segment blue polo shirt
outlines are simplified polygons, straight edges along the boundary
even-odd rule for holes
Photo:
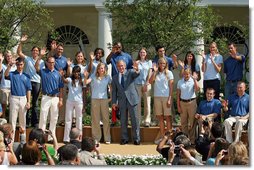
[[[200,102],[199,106],[197,110],[197,113],[204,115],[208,115],[214,113],[220,114],[221,112],[221,104],[220,100],[216,99],[212,99],[211,101],[204,100]]]
[[[29,75],[25,73],[21,73],[21,74],[17,71],[12,71],[14,72],[10,72],[8,77],[5,77],[5,78],[10,80],[11,84],[11,95],[16,96],[26,96],[27,91],[31,91],[32,89],[30,78],[30,76]]]
[[[230,95],[228,99],[228,107],[230,110],[230,115],[233,116],[244,116],[249,113],[249,96],[246,92],[242,97],[240,97],[236,94]]]
[[[240,61],[233,58],[231,56],[227,58],[224,62],[224,72],[226,75],[226,80],[229,81],[234,81],[238,80],[236,81],[242,80],[243,76],[243,71],[244,67],[245,57],[244,55],[240,55],[241,54],[237,53],[238,57],[239,55],[241,56],[242,60]]]
[[[171,57],[165,56],[164,57],[166,60],[168,64],[168,68],[169,70],[173,70],[173,67],[174,63]],[[154,63],[158,64],[159,56],[155,56],[155,57],[152,62],[153,63]]]
[[[125,61],[126,65],[126,69],[132,69],[133,61],[132,62],[132,57],[127,53],[122,52],[119,54],[113,54],[111,58],[110,62],[112,66],[112,77],[118,73],[118,70],[116,65],[117,61],[121,60]]]
[[[57,55],[54,56],[55,60],[55,69],[58,71],[61,69],[65,71],[67,71],[68,66],[67,62],[67,58],[63,56],[55,56]]]
[[[54,95],[59,93],[59,88],[63,88],[64,86],[63,82],[61,78],[61,76],[58,71],[54,69],[55,70],[51,71],[47,68],[45,69],[41,69],[39,72],[40,77],[41,75],[42,89],[42,93],[45,94],[49,94]]]

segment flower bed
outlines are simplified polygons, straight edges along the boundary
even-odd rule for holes
[[[104,155],[105,159],[107,163],[107,165],[166,165],[167,161],[168,160],[164,159],[161,155],[146,155],[142,156],[132,155],[124,156],[118,155],[112,154],[114,155]]]

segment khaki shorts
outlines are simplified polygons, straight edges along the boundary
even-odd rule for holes
[[[5,104],[8,105],[9,103],[9,101],[10,89],[0,89],[0,100],[1,104]]]
[[[167,105],[168,97],[154,97],[154,111],[155,115],[156,115],[160,116],[158,115],[170,116],[172,114],[171,111],[171,107],[167,107]]]

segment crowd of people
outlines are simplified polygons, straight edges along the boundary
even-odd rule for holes
[[[74,61],[63,56],[64,45],[53,40],[49,50],[35,46],[31,49],[31,57],[23,54],[22,45],[28,38],[25,34],[20,40],[17,50],[17,57],[13,58],[12,51],[0,52],[0,83],[1,120],[0,147],[2,164],[39,165],[45,164],[52,165],[107,165],[99,150],[101,142],[111,144],[109,107],[120,113],[119,118],[121,125],[121,146],[129,143],[128,122],[130,118],[132,130],[132,140],[134,145],[141,145],[140,126],[150,127],[156,118],[160,130],[159,136],[155,141],[158,145],[156,150],[168,160],[169,164],[176,165],[192,164],[199,165],[207,164],[211,165],[234,164],[248,163],[248,156],[247,147],[241,141],[241,134],[244,126],[248,125],[249,119],[249,96],[246,92],[246,85],[243,79],[245,56],[237,52],[236,44],[228,43],[229,53],[228,57],[224,62],[215,42],[210,43],[209,53],[203,54],[201,69],[196,61],[196,57],[192,51],[187,52],[183,62],[175,54],[167,57],[165,47],[160,45],[156,47],[156,56],[150,61],[147,49],[143,47],[139,50],[136,60],[123,50],[123,45],[119,41],[113,44],[111,53],[106,57],[106,62],[101,61],[105,51],[99,47],[89,54],[89,62],[82,51],[77,52]],[[82,128],[83,112],[86,106],[86,94],[90,89],[91,99],[92,137],[83,136]],[[175,108],[180,113],[181,123],[181,131],[175,131],[172,125],[172,113]],[[64,146],[58,148],[58,142],[56,136],[56,124],[64,125]],[[220,98],[221,75],[223,66],[225,75],[225,99]],[[204,90],[204,100],[197,102],[197,95],[200,91],[199,82],[203,74],[204,78],[203,82]],[[15,132],[18,118],[20,141],[14,147]],[[180,79],[175,83],[172,69],[178,70]],[[34,128],[27,139],[26,134],[26,126],[30,126]],[[174,107],[173,92],[176,91],[177,108]],[[108,73],[108,63],[112,66],[111,77]],[[101,141],[102,137],[100,125],[102,121],[104,141]],[[40,93],[42,95],[41,104],[37,104]],[[53,147],[45,146],[45,142],[53,143]],[[234,140],[231,132],[234,125],[235,135]],[[144,109],[140,109],[142,98],[144,102]],[[236,152],[243,155],[235,158]],[[152,96],[154,102],[152,109],[151,104]],[[49,119],[49,129],[46,128]],[[174,83],[178,86],[174,90]],[[75,128],[71,127],[75,122]]]

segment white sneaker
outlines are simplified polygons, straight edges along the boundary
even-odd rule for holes
[[[107,141],[104,143],[109,145],[111,142],[109,141]]]
[[[158,145],[162,140],[162,138],[160,138],[156,140],[153,142]]]

